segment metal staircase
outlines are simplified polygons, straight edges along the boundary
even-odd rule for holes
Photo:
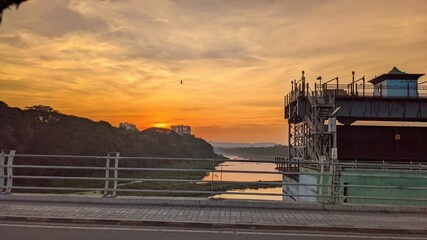
[[[308,96],[308,104],[311,105],[307,109],[306,121],[308,124],[310,131],[310,137],[309,144],[307,150],[307,159],[312,160],[319,161],[321,156],[325,156],[328,161],[331,155],[331,150],[333,141],[333,137],[332,133],[328,132],[327,125],[325,125],[325,121],[329,118],[332,111],[334,107],[334,102],[332,97],[326,96]]]
[[[289,121],[289,145],[290,149],[289,154],[289,159],[297,161],[308,160],[320,161],[321,156],[325,156],[328,161],[330,159],[333,141],[333,133],[328,132],[327,126],[325,122],[329,117],[334,108],[334,100],[332,96],[321,96],[306,96],[308,100],[306,108],[306,113],[302,116],[295,116],[302,120],[298,121]]]

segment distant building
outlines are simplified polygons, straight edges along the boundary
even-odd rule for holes
[[[375,92],[374,90],[374,96],[389,97],[418,97],[418,79],[425,74],[409,74],[401,71],[395,67],[387,73],[374,78],[368,81],[374,85]]]
[[[191,128],[190,126],[178,125],[176,126],[171,126],[171,129],[175,132],[180,135],[191,135]]]
[[[119,129],[121,129],[129,131],[135,131],[139,130],[137,129],[135,124],[126,122],[122,123],[119,124]]]

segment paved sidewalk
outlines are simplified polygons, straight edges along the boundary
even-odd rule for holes
[[[369,212],[291,209],[236,207],[173,206],[151,205],[117,204],[71,203],[16,201],[4,201],[0,202],[0,220],[6,220],[48,222],[64,222],[152,226],[204,227],[241,228],[250,228],[284,230],[346,231],[362,232],[427,234],[427,213],[399,213]]]

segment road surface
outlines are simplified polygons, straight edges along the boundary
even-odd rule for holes
[[[288,239],[303,240],[325,240],[344,239],[348,240],[371,239],[383,239],[400,240],[404,239],[411,240],[426,240],[427,236],[407,235],[385,235],[373,234],[369,235],[357,233],[338,233],[316,232],[262,231],[258,230],[208,229],[192,229],[174,228],[142,227],[118,226],[84,225],[78,224],[49,224],[45,223],[41,224],[18,222],[0,222],[0,239],[19,240],[36,240],[40,239],[47,240],[74,240],[78,239],[105,240],[144,239],[142,240],[159,240],[163,239],[172,240],[176,239],[183,240],[229,240],[233,239],[252,240],[284,240]]]

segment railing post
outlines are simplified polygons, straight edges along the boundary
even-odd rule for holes
[[[329,201],[330,203],[334,203],[334,175],[333,166],[331,162],[329,160],[328,164],[329,168]]]
[[[13,161],[15,154],[16,151],[15,150],[11,150],[8,155],[7,164],[7,180],[6,193],[11,193],[13,185]]]
[[[358,97],[358,88],[356,83],[355,88],[355,96]]]
[[[341,181],[342,165],[341,166],[338,162],[334,162],[336,167],[335,166],[336,180],[336,190],[335,203],[338,203],[338,205],[341,201],[340,194],[341,196]],[[344,191],[344,186],[343,188],[343,193]]]
[[[363,97],[365,97],[365,76],[362,77],[363,81]]]
[[[352,71],[352,84],[351,91],[351,95],[354,96],[354,89],[355,79],[354,81],[355,75],[355,71]]]
[[[104,197],[108,195],[109,185],[109,178],[110,162],[110,153],[108,153],[106,159],[105,177],[105,182],[104,193]]]
[[[3,193],[4,186],[5,170],[4,172],[5,166],[5,155],[4,151],[1,151],[0,156],[0,194]]]
[[[309,94],[309,83],[306,83],[306,96],[310,95]]]
[[[118,175],[118,167],[120,154],[121,153],[117,152],[114,159],[115,163],[114,161],[114,180],[113,191],[113,195],[114,197],[117,196],[117,191]]]
[[[322,156],[320,158],[320,172],[321,174],[319,178],[320,179],[319,182],[321,185],[319,189],[319,195],[322,203],[323,201],[324,203],[323,194],[323,186],[324,172],[325,158],[326,157]]]
[[[339,92],[339,77],[337,77],[336,80],[337,80],[336,85],[335,96],[337,96]]]
[[[302,84],[301,82],[302,88],[302,95],[305,96],[306,96],[305,91],[305,87],[306,89],[305,84],[305,80],[304,71],[302,71],[302,76],[301,80]]]
[[[223,175],[222,177],[223,173],[223,168],[224,164],[222,163],[220,164],[221,168],[220,170],[221,170],[219,182],[219,192],[222,192],[222,179]],[[222,197],[222,194],[221,195]],[[221,197],[220,198],[221,200]]]
[[[214,185],[214,181],[215,169],[216,171],[215,166],[215,157],[213,157],[212,162],[212,167],[213,171],[211,173],[211,198],[213,195]]]
[[[329,161],[330,171],[330,203],[334,204],[339,203],[340,187],[340,170],[337,163],[333,161],[331,161],[330,163]]]

